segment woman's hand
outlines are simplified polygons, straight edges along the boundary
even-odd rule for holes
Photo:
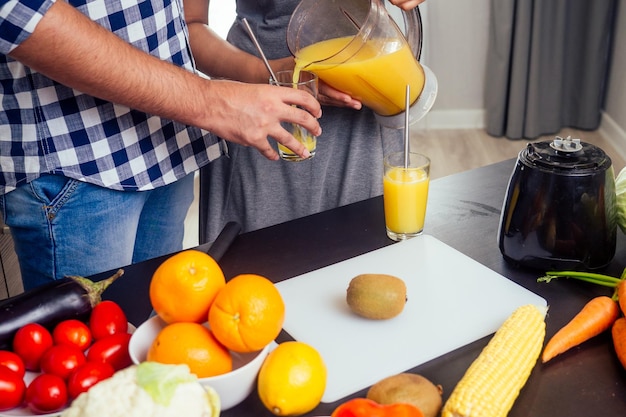
[[[318,86],[318,100],[322,105],[338,107],[346,107],[358,110],[360,110],[362,106],[361,102],[351,97],[350,95],[335,89],[319,79]],[[275,73],[282,70],[289,70],[294,69],[295,63],[293,56],[280,59],[270,60],[269,63]]]
[[[391,3],[400,8],[407,11],[412,9],[416,7],[420,4],[426,0],[389,0],[390,2]]]
[[[338,107],[345,107],[360,110],[363,104],[349,95],[334,88],[327,84],[323,81],[319,79],[318,90],[318,100],[322,105]]]

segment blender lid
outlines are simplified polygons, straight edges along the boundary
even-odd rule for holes
[[[595,146],[570,137],[564,138],[557,136],[551,141],[529,143],[526,148],[520,152],[519,157],[521,162],[530,167],[534,167],[555,172],[561,172],[565,174],[575,174],[590,173],[600,171],[604,171],[611,166],[611,160],[607,154],[601,149]]]

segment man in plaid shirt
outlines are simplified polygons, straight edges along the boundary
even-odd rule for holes
[[[193,171],[226,153],[226,146],[217,137],[256,148],[268,159],[279,159],[267,140],[268,135],[306,158],[308,151],[280,126],[280,121],[296,122],[319,135],[320,105],[309,94],[293,89],[208,79],[197,74],[192,60],[181,0],[0,0],[0,190],[0,207],[13,236],[26,290],[66,275],[89,275],[182,249],[183,222],[193,198]]]

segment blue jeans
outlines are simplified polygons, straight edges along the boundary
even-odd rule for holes
[[[29,289],[68,275],[87,276],[181,250],[183,240],[185,216],[193,200],[193,173],[175,183],[149,191],[117,191],[56,175],[45,175],[4,195],[1,200],[5,223],[10,228],[19,262],[24,288]]]

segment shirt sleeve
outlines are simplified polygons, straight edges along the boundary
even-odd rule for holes
[[[0,0],[0,53],[7,55],[29,37],[34,31],[37,25],[56,0]]]

